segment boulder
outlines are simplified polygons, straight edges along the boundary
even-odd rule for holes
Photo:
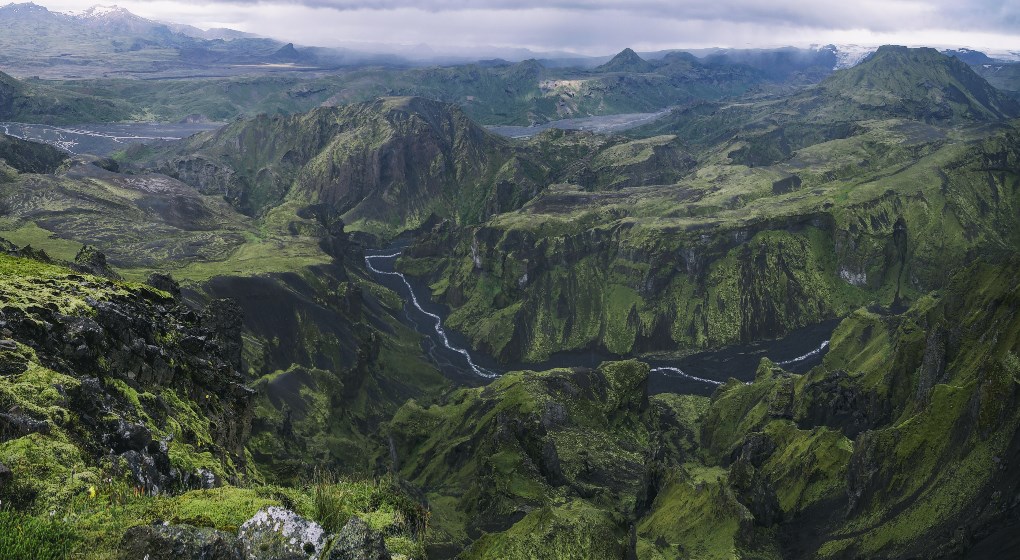
[[[329,560],[390,560],[391,556],[386,548],[383,536],[369,527],[364,521],[357,517],[352,517],[348,522],[333,539],[329,554]]]
[[[305,519],[293,512],[282,507],[270,506],[261,510],[253,517],[240,526],[238,535],[245,557],[249,560],[292,560],[319,559],[326,542],[327,535],[321,526],[314,522]]]
[[[171,525],[158,522],[151,525],[136,526],[128,530],[122,538],[119,549],[119,557],[124,560],[136,560],[144,558],[151,560],[175,560],[185,558],[192,560],[244,560],[242,549],[236,537],[228,533],[209,528],[200,528],[184,525]]]

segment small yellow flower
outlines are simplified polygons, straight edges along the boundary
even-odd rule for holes
[[[97,492],[95,486],[90,486],[88,489],[88,494],[90,499],[95,499]]]

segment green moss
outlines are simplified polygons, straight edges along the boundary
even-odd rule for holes
[[[539,559],[551,559],[614,558],[623,556],[625,532],[620,521],[612,515],[581,500],[573,500],[562,505],[545,507],[531,512],[505,532],[483,536],[476,541],[461,555],[465,558],[474,559],[530,558]]]
[[[846,478],[849,461],[853,451],[853,443],[838,431],[823,427],[807,430],[798,430],[791,421],[775,421],[766,426],[764,431],[778,447],[760,470],[774,485],[780,507],[784,513],[795,515],[816,504],[828,500],[835,501],[840,499],[846,494]]]
[[[738,534],[742,526],[752,522],[751,515],[736,499],[726,480],[725,472],[721,469],[708,469],[695,465],[688,465],[685,469],[677,471],[655,498],[651,510],[637,525],[637,533],[641,540],[639,547],[642,557],[657,558],[693,557],[711,559],[728,559],[740,556]]]
[[[270,489],[254,488],[239,488],[227,486],[208,490],[196,490],[176,496],[155,500],[151,509],[172,523],[187,524],[202,527],[210,527],[230,532],[236,531],[238,527],[253,516],[262,508],[272,505],[284,505],[280,498],[274,498]]]

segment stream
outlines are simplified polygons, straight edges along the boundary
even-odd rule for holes
[[[404,297],[404,321],[423,336],[425,353],[445,375],[455,381],[471,386],[484,385],[507,371],[528,370],[538,371],[561,367],[596,367],[603,361],[636,358],[650,365],[649,392],[711,395],[718,386],[733,378],[746,382],[752,381],[761,357],[768,357],[786,370],[796,373],[804,373],[821,363],[838,320],[832,320],[795,330],[781,339],[742,344],[692,354],[678,359],[664,360],[634,356],[621,356],[598,352],[562,352],[541,363],[500,364],[487,355],[473,351],[466,337],[457,332],[445,329],[443,322],[448,310],[443,306],[432,301],[429,287],[415,278],[410,278],[395,270],[395,263],[407,241],[383,251],[368,251],[364,260],[377,281]]]

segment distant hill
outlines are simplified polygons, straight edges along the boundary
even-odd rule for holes
[[[838,102],[850,102],[861,111],[883,113],[892,116],[907,116],[927,121],[963,120],[993,120],[1020,116],[1020,104],[1004,95],[973,71],[970,66],[958,58],[945,55],[932,48],[910,48],[898,46],[883,46],[859,65],[847,70],[838,72],[820,84],[821,89]]]
[[[701,61],[707,64],[746,65],[760,72],[770,80],[783,81],[799,78],[799,81],[815,82],[830,74],[840,63],[836,47],[830,46],[816,49],[802,49],[790,47],[774,49],[726,49],[706,55]]]
[[[118,121],[128,119],[132,111],[125,105],[114,101],[56,90],[45,86],[18,80],[0,71],[0,121],[12,121],[32,123],[57,124]]]
[[[79,14],[56,13],[33,3],[0,6],[0,66],[19,75],[63,78],[86,77],[106,77],[141,73],[150,76],[155,72],[171,73],[176,69],[187,69],[192,76],[195,72],[195,64],[256,64],[264,61],[282,47],[283,43],[271,39],[253,38],[233,33],[210,33],[207,39],[202,31],[184,26],[172,26],[140,17],[122,8],[95,6]],[[223,40],[223,36],[231,36],[232,40]]]
[[[596,72],[625,72],[642,73],[654,71],[655,66],[641,58],[636,52],[629,48],[626,48],[611,59],[610,61],[595,68]]]
[[[692,145],[703,147],[722,146],[731,161],[751,166],[770,165],[787,159],[796,151],[809,146],[856,135],[862,131],[861,123],[868,120],[901,119],[941,126],[999,121],[1020,116],[1020,103],[992,86],[963,61],[929,48],[912,49],[885,45],[854,67],[837,71],[818,85],[786,97],[741,103],[718,102],[697,104],[675,111],[669,117],[629,132],[636,136],[676,134]]]

